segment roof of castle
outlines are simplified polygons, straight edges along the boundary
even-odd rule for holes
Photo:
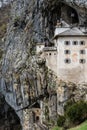
[[[87,36],[87,34],[84,33],[79,29],[75,27],[76,28],[68,28],[66,29],[65,27],[65,31],[63,27],[63,31],[59,31],[59,32],[55,34],[54,39],[58,37],[68,37],[66,36],[73,37],[78,37],[76,36],[80,37],[84,37]],[[59,28],[59,30],[60,30],[60,29]],[[62,29],[61,28],[61,30],[62,30]]]
[[[75,36],[82,37],[87,36],[87,34],[83,33],[83,31],[77,27],[71,27],[63,21],[62,22],[62,26],[58,27],[59,26],[56,26],[54,39],[58,37],[66,37],[64,36],[68,37],[66,36],[73,37],[77,37]],[[85,31],[84,30],[84,32],[85,32]]]
[[[82,31],[77,28],[68,28],[70,29],[63,31],[65,32],[63,32],[58,35],[85,35]]]

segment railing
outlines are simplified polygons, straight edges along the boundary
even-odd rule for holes
[[[44,46],[43,51],[57,51],[57,47],[45,47]]]

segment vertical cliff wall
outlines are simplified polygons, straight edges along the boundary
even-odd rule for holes
[[[43,112],[44,113],[44,109],[48,110],[47,105],[47,104],[50,100],[49,107],[50,108],[49,113],[50,117],[52,116],[52,112],[56,111],[57,113],[57,103],[55,106],[52,101],[56,102],[57,98],[56,89],[57,85],[56,82],[56,78],[53,74],[49,72],[45,65],[45,59],[40,59],[40,57],[36,56],[35,50],[36,48],[36,44],[39,42],[46,42],[50,44],[54,34],[55,24],[56,26],[57,20],[61,17],[66,21],[71,24],[71,22],[74,24],[78,25],[79,23],[83,25],[85,20],[85,11],[81,5],[78,5],[77,1],[75,2],[67,2],[67,0],[62,2],[62,3],[58,0],[51,1],[51,0],[47,1],[43,0],[18,0],[13,2],[12,7],[10,19],[10,22],[8,26],[7,35],[5,45],[5,49],[3,57],[2,68],[2,73],[0,83],[1,92],[4,96],[7,103],[14,109],[18,116],[19,116],[22,127],[23,130],[32,130],[32,128],[37,127],[37,129],[43,129],[40,124],[37,124],[37,126],[33,126],[33,124],[32,107],[37,108],[37,105],[33,104],[34,103],[38,103]],[[71,21],[70,17],[69,17],[72,12],[76,15],[75,16],[72,21]],[[45,119],[43,114],[41,118],[46,121],[48,118],[48,115]],[[55,114],[54,114],[52,118],[55,118]],[[70,14],[66,13],[70,11]],[[40,102],[40,101],[42,101],[42,106]],[[48,101],[48,97],[50,97],[49,99]],[[51,107],[51,103],[53,104]],[[73,7],[74,4],[74,9]]]

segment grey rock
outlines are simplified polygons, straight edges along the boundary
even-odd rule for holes
[[[36,126],[34,126],[33,116],[32,109],[30,109],[30,105],[31,106],[35,108],[37,106],[32,106],[33,103],[37,102],[42,110],[41,120],[46,122],[49,121],[49,117],[52,120],[58,118],[55,116],[59,113],[60,114],[64,114],[64,106],[66,103],[70,98],[74,98],[75,102],[81,99],[86,100],[87,98],[87,89],[86,84],[76,85],[72,83],[59,82],[57,78],[53,73],[52,71],[48,69],[45,65],[45,60],[40,58],[36,55],[36,44],[40,42],[45,43],[43,42],[47,42],[50,43],[54,35],[54,31],[58,18],[63,17],[64,20],[70,24],[71,24],[71,19],[67,13],[68,12],[72,12],[73,8],[77,18],[74,24],[72,25],[79,25],[79,24],[83,25],[85,20],[86,20],[86,15],[85,10],[83,7],[87,8],[87,2],[84,0],[64,0],[62,1],[62,5],[59,0],[24,0],[17,0],[13,2],[12,6],[10,22],[8,26],[6,39],[3,59],[2,62],[2,73],[0,77],[0,90],[4,96],[6,101],[15,111],[20,119],[21,124],[23,130],[31,130],[31,129],[35,130]],[[48,114],[44,113],[47,106],[48,106]],[[62,12],[61,14],[61,10],[63,10]],[[40,103],[42,100],[42,104]],[[43,130],[46,128],[42,128]],[[63,3],[64,6],[62,6]]]

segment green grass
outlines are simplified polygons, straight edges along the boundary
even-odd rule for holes
[[[76,127],[69,129],[70,130],[87,130],[87,121],[85,121],[85,122],[81,124]],[[55,126],[55,127],[50,130],[61,130],[63,129],[57,126]]]
[[[85,121],[85,122],[78,126],[74,128],[68,129],[71,130],[87,130],[87,121]]]
[[[61,128],[57,126],[56,126],[51,130],[62,130],[62,128]]]

